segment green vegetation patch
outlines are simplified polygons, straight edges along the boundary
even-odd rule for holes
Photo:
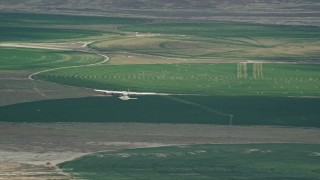
[[[123,101],[115,97],[98,97],[71,99],[52,100],[19,104],[0,107],[0,120],[8,122],[132,122],[155,123],[181,123],[204,124],[217,124],[226,125],[230,124],[237,125],[272,125],[285,126],[308,127],[320,127],[320,113],[318,109],[320,106],[320,99],[301,98],[263,97],[228,97],[220,96],[216,97],[208,96],[140,96],[137,100]]]
[[[236,64],[168,64],[162,65],[158,64],[154,65],[108,65],[96,67],[88,67],[58,70],[39,74],[35,78],[42,80],[69,85],[114,90],[124,90],[129,88],[133,91],[147,91],[190,94],[213,95],[245,95],[268,96],[320,96],[320,65],[271,64],[253,63],[238,63]]]
[[[130,24],[143,23],[150,22],[150,20],[143,19],[137,18],[128,18],[114,17],[92,16],[78,16],[72,15],[44,14],[22,13],[0,13],[1,25],[7,25],[7,26],[20,24],[18,25],[25,25],[29,25],[27,26],[34,25],[86,25],[109,24]]]
[[[106,25],[113,25],[111,26],[133,24],[150,22],[150,20],[135,18],[108,17],[96,16],[85,16],[63,15],[38,14],[26,13],[0,13],[0,41],[32,41],[55,40],[76,39],[83,38],[91,36],[99,36],[106,33],[116,34],[109,32],[103,28]],[[92,25],[100,26],[100,28],[95,28],[99,30],[93,30]]]
[[[93,154],[68,162],[63,163],[58,166],[65,171],[72,174],[76,177],[83,179],[89,179],[100,180],[109,179],[113,180],[124,179],[131,180],[135,179],[172,180],[187,180],[202,179],[206,180],[237,179],[255,179],[264,180],[271,179],[275,180],[292,179],[320,179],[319,169],[320,163],[319,149],[320,145],[298,144],[266,144],[224,145],[201,145],[173,147],[150,148],[127,150]]]
[[[119,29],[127,31],[140,32],[165,33],[163,34],[173,34],[194,35],[204,37],[255,37],[286,38],[320,38],[320,27],[312,26],[296,26],[274,25],[264,25],[243,23],[225,22],[217,22],[215,23],[162,23],[154,24],[132,25],[119,27]]]
[[[124,25],[150,22],[150,20],[135,18],[106,17],[96,16],[84,16],[62,15],[36,14],[28,13],[0,13],[0,41],[32,41],[51,40],[55,40],[76,39],[83,38],[91,36],[99,36],[105,33],[111,33],[106,31],[101,27],[99,31],[95,30],[91,30],[90,25]]]
[[[31,27],[22,27],[18,26],[14,27],[8,27],[0,26],[0,41],[32,41],[55,40],[73,39],[82,38],[90,36],[95,36],[102,35],[102,32],[96,31],[81,30],[63,29],[53,28]]]
[[[87,53],[79,52],[62,51],[50,50],[24,49],[26,48],[0,48],[0,55],[1,53],[0,62],[0,70],[23,70],[39,68],[54,68],[64,66],[84,65],[96,63],[102,61],[103,57],[96,55]]]

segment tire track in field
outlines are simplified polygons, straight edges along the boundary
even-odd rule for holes
[[[217,110],[204,105],[200,104],[190,101],[170,96],[172,97],[165,97],[174,101],[175,101],[185,104],[197,107],[214,114],[216,114],[220,116],[227,117],[229,117],[229,125],[232,125],[232,121],[234,117],[234,115],[233,114],[229,114],[225,112],[219,111]]]
[[[86,67],[98,65],[100,65],[104,63],[107,63],[108,62],[110,58],[107,56],[103,54],[99,53],[95,53],[87,51],[82,51],[80,52],[85,52],[98,55],[103,57],[104,59],[103,61],[91,64],[81,65],[72,66],[68,66],[56,68],[48,69],[40,71],[33,73],[28,76],[28,79],[32,80],[36,80],[38,79],[34,79],[33,76],[46,72],[54,71],[57,70],[73,68]],[[40,79],[39,81],[41,81]],[[45,82],[47,82],[46,80]]]

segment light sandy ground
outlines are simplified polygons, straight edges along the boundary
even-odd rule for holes
[[[87,50],[87,45],[93,42],[69,42],[67,43],[0,43],[0,47],[9,47],[28,48],[41,49],[58,50],[72,50],[83,51]]]
[[[47,165],[49,166],[37,166],[33,165],[25,164],[10,162],[0,162],[0,180],[63,180],[61,179],[66,180],[73,179],[69,175],[62,172],[60,170],[53,166]]]
[[[273,127],[251,126],[231,126],[199,125],[157,124],[123,123],[55,123],[50,124],[40,123],[0,123],[0,179],[21,179],[33,177],[45,179],[49,174],[53,174],[60,178],[68,176],[60,171],[53,165],[90,153],[133,148],[154,147],[175,145],[198,144],[221,144],[266,143],[310,143],[320,144],[320,129],[316,128],[295,128]]]

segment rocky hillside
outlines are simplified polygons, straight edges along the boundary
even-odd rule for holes
[[[299,24],[310,24],[315,25],[319,24],[320,14],[320,0],[53,0],[0,0],[0,11],[3,12],[41,12],[82,14],[86,14],[111,16],[128,16],[174,18],[203,19],[206,20],[226,20],[276,23]]]
[[[241,11],[245,12],[248,10],[252,11],[279,12],[288,11],[288,12],[308,10],[309,11],[317,11],[320,6],[320,2],[317,0],[180,0],[176,1],[170,0],[53,0],[1,0],[0,5],[1,9],[16,9],[23,10],[30,9],[36,10],[41,9],[56,10],[60,9],[67,10],[96,10],[119,9],[161,9],[165,10],[170,9],[193,10],[205,10],[228,11]]]

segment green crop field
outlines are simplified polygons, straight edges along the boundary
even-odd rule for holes
[[[43,14],[20,13],[0,13],[0,41],[19,41],[17,42],[26,41],[30,42],[45,41],[65,41],[69,39],[77,39],[82,38],[95,37],[100,36],[109,32],[103,28],[96,30],[87,27],[94,25],[112,25],[114,26],[123,24],[127,25],[132,24],[149,22],[150,20],[131,18],[104,17],[88,16],[55,15]]]
[[[121,179],[132,180],[138,179],[169,180],[188,180],[201,179],[205,180],[244,179],[266,180],[269,179],[275,180],[294,179],[311,179],[315,180],[320,179],[320,160],[319,151],[320,145],[292,144],[249,144],[247,145],[201,145],[173,147],[150,148],[118,151],[94,154],[82,157],[73,161],[63,163],[59,165],[65,172],[73,173],[74,176],[83,179],[89,179],[102,180],[106,179],[115,180]]]
[[[129,31],[138,32],[148,32],[169,34],[173,34],[194,35],[204,37],[251,37],[253,38],[258,37],[262,37],[285,38],[320,38],[320,28],[316,26],[296,26],[274,25],[264,25],[243,23],[221,22],[216,22],[212,23],[168,23],[135,25],[123,26],[118,29]]]
[[[0,117],[1,121],[12,122],[131,122],[154,123],[181,123],[204,124],[215,124],[228,125],[230,122],[230,116],[233,115],[232,122],[233,125],[273,125],[284,126],[307,127],[320,127],[320,112],[317,110],[320,105],[320,99],[302,98],[264,97],[251,97],[197,96],[170,96],[166,97],[154,96],[141,96],[138,100],[122,101],[115,97],[98,97],[71,99],[51,100],[18,104],[0,107]]]
[[[59,70],[40,74],[35,77],[39,79],[62,84],[94,88],[120,90],[124,90],[129,88],[133,91],[146,91],[209,95],[247,95],[270,96],[320,96],[320,65],[301,65],[249,63],[232,64],[188,64],[146,65],[110,65]]]
[[[114,25],[123,24],[133,24],[146,23],[151,21],[146,19],[132,18],[111,17],[93,16],[67,15],[47,14],[25,13],[0,13],[0,17],[2,20],[0,25],[4,25],[9,26],[18,24],[23,25],[28,25],[28,26],[32,25],[36,26],[43,25],[87,25],[108,24],[116,24]]]
[[[4,42],[15,41],[19,41],[19,42],[23,41],[34,42],[47,40],[55,41],[69,39],[73,39],[84,38],[90,36],[97,36],[102,35],[102,32],[96,31],[79,30],[65,29],[52,28],[32,27],[18,27],[20,26],[10,27],[0,26],[0,41]]]
[[[87,53],[79,52],[60,51],[52,50],[38,50],[34,49],[14,48],[0,48],[0,55],[1,53],[0,62],[0,70],[24,70],[40,68],[53,68],[65,66],[83,65],[96,63],[102,61],[103,57],[96,55]]]

